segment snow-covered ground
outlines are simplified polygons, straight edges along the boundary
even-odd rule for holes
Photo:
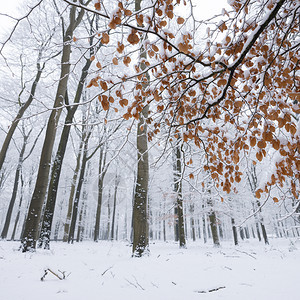
[[[118,242],[86,242],[70,245],[59,242],[51,245],[52,251],[39,250],[35,253],[21,253],[17,250],[20,243],[0,241],[0,300],[33,300],[37,299],[50,300],[91,300],[95,299],[110,300],[133,300],[137,299],[150,300],[192,300],[196,299],[249,300],[299,300],[300,240],[280,239],[271,239],[269,247],[255,241],[244,241],[241,246],[234,247],[231,242],[223,242],[221,248],[215,248],[210,244],[204,245],[200,242],[188,243],[188,248],[182,250],[173,242],[167,243],[159,242],[150,244],[151,255],[147,257],[141,258],[131,258],[131,248],[126,243]],[[60,280],[50,273],[46,275],[44,281],[40,281],[46,267],[60,274],[58,270],[65,271],[68,276],[65,280]]]

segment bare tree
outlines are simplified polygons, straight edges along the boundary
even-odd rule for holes
[[[67,89],[67,85],[70,72],[70,65],[71,43],[73,37],[73,33],[75,29],[80,23],[83,17],[85,11],[82,8],[77,15],[77,8],[73,6],[70,7],[69,24],[64,33],[63,40],[63,48],[61,62],[61,72],[54,103],[53,108],[48,120],[45,138],[42,150],[36,182],[29,209],[27,216],[24,233],[22,238],[21,245],[22,252],[31,251],[36,248],[36,243],[39,237],[39,228],[42,210],[46,193],[51,162],[51,156],[56,135],[57,127],[62,108],[65,102],[65,98]]]

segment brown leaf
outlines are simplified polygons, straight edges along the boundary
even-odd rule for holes
[[[131,63],[131,58],[127,56],[125,57],[124,57],[123,62],[128,68],[130,61]]]
[[[104,44],[108,44],[110,39],[108,34],[107,33],[103,33],[102,36],[101,43]]]
[[[177,18],[177,23],[179,24],[183,24],[185,20],[184,18],[180,17]]]
[[[128,9],[125,9],[124,12],[125,16],[131,16],[132,15],[132,11]]]
[[[107,111],[109,108],[109,104],[108,97],[106,95],[102,95],[101,99],[101,103],[104,110]]]
[[[94,5],[95,9],[97,10],[101,10],[101,5],[100,0],[98,3],[97,1]]]
[[[140,40],[137,34],[135,33],[131,33],[128,37],[127,39],[129,43],[133,45],[138,44]]]
[[[104,81],[100,81],[100,85],[102,89],[106,91],[108,88],[107,83]]]
[[[137,15],[136,16],[136,20],[138,25],[142,27],[143,26],[144,16],[141,14]]]
[[[112,61],[114,65],[118,65],[118,60],[115,56]]]

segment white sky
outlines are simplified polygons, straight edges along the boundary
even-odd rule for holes
[[[21,0],[6,0],[5,2],[2,0],[2,3],[0,7],[0,41],[2,41],[10,32],[15,23],[12,19],[3,14],[7,14],[16,18],[23,16],[25,13],[24,8],[24,4],[22,10],[20,4],[31,2],[31,5],[38,2],[38,0],[33,1]],[[228,7],[227,0],[193,0],[195,7],[195,11],[198,19],[205,19],[211,17],[216,14],[220,14],[223,7]],[[116,1],[118,0],[111,0]]]
[[[215,14],[220,13],[222,8],[226,6],[228,6],[227,1],[228,0],[194,0],[195,6],[196,4],[197,13],[202,16],[205,17],[211,16]],[[3,2],[0,7],[0,13],[5,14],[9,14],[14,16],[19,15],[20,12],[18,10],[18,4],[21,3],[28,2],[25,0],[6,0],[8,1]],[[0,16],[0,20],[1,28],[4,24],[5,26],[5,21],[2,16]]]
[[[18,6],[18,4],[24,2],[24,0],[8,0],[4,2],[1,5],[0,9],[0,13],[8,13],[12,14],[14,11]]]
[[[194,2],[196,6],[195,11],[198,13],[196,14],[200,16],[204,19],[211,17],[217,14],[220,14],[222,10],[222,8],[228,8],[229,6],[227,2],[227,0],[193,0],[193,4]]]

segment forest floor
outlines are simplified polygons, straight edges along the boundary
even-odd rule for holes
[[[235,300],[288,300],[299,299],[300,239],[271,239],[268,246],[253,240],[244,241],[238,246],[234,247],[231,242],[222,242],[221,248],[215,248],[210,244],[204,245],[200,242],[189,242],[186,249],[179,249],[178,245],[172,242],[166,243],[162,242],[150,243],[150,256],[141,258],[131,258],[131,247],[124,242],[84,242],[71,245],[60,242],[52,242],[50,251],[44,250],[38,250],[34,253],[20,253],[18,250],[19,242],[0,241],[0,300],[92,300],[96,299],[107,300],[178,300],[210,299]],[[47,268],[60,275],[59,271],[65,271],[66,279],[60,280],[49,272],[41,282],[41,278]]]

